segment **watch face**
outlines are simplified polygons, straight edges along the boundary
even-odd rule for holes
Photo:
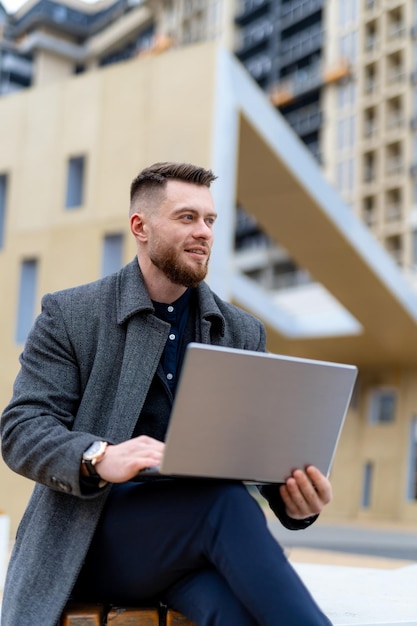
[[[96,455],[102,450],[103,442],[101,441],[96,441],[91,444],[83,454],[83,458],[86,459],[92,458]]]

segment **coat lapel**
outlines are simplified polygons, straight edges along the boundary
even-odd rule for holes
[[[117,305],[117,324],[126,326],[126,336],[124,353],[114,406],[114,417],[111,421],[109,436],[114,441],[122,441],[130,438],[146,398],[147,393],[159,363],[169,332],[169,325],[153,316],[153,306],[146,289],[138,263],[136,258],[121,270],[117,283],[116,301]]]

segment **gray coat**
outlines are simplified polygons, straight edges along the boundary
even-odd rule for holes
[[[19,528],[7,578],[3,605],[2,626],[53,626],[57,621],[80,569],[109,490],[87,497],[80,492],[79,467],[83,451],[98,437],[116,444],[130,438],[144,402],[168,336],[169,325],[154,316],[152,304],[143,283],[136,259],[135,260],[117,274],[88,285],[45,296],[42,310],[27,341],[21,360],[21,370],[16,380],[13,397],[2,417],[2,450],[5,461],[12,469],[37,483]],[[264,350],[265,337],[262,325],[249,315],[222,301],[203,283],[198,288],[202,342],[256,350]]]
[[[136,259],[118,273],[93,283],[43,297],[42,310],[29,336],[21,358],[21,369],[15,383],[13,398],[3,413],[1,424],[3,458],[10,468],[37,483],[19,527],[6,581],[1,626],[55,626],[82,566],[110,487],[89,495],[80,492],[79,467],[83,451],[97,438],[117,444],[130,438],[143,405],[169,333],[169,325],[153,315],[153,308]],[[198,288],[199,317],[201,342],[260,351],[265,350],[265,332],[261,323],[248,314],[218,298],[203,282]],[[282,519],[281,501],[278,497],[275,508]]]

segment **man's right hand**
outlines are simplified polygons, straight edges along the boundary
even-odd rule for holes
[[[136,476],[138,472],[146,468],[160,465],[162,458],[165,444],[148,436],[142,435],[116,445],[109,445],[102,460],[94,466],[102,479],[108,482],[115,483],[121,483],[130,480]]]

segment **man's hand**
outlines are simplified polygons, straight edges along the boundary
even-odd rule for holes
[[[280,493],[286,507],[286,511],[287,515],[294,519],[304,519],[314,515],[320,514],[324,507],[331,501],[332,495],[332,489],[329,481],[315,466],[309,466],[305,471],[299,470],[295,470],[290,478],[288,478],[285,484],[280,486]]]
[[[158,466],[161,462],[165,444],[157,440],[147,436],[142,435],[116,445],[108,445],[104,458],[95,466],[97,471],[102,479],[112,483],[121,483],[129,480],[136,476],[139,471],[147,467]]]

